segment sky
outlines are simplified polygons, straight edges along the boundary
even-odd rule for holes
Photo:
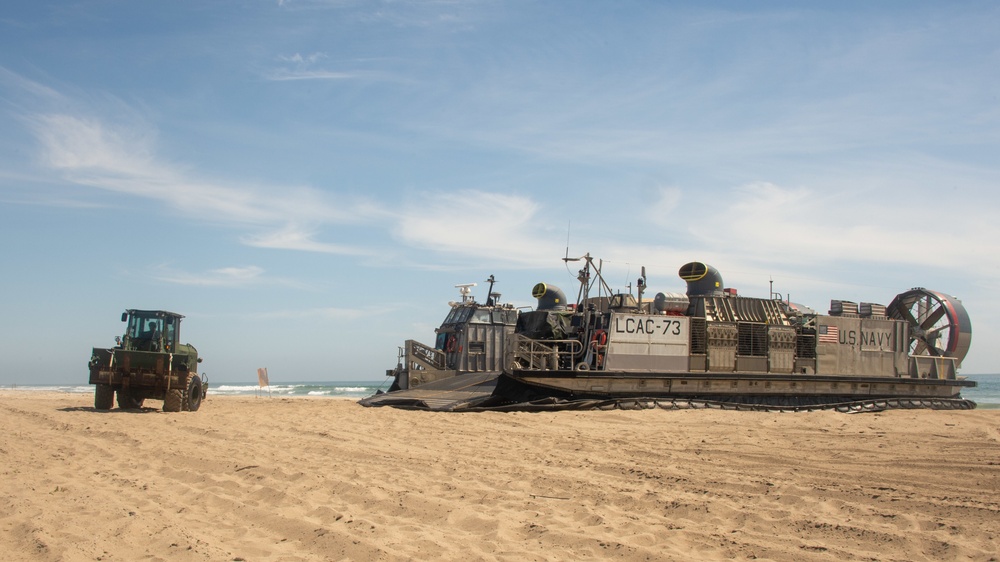
[[[740,295],[768,297],[770,289],[824,313],[833,299],[887,304],[898,294],[918,285],[958,297],[970,315],[974,335],[961,374],[1000,373],[995,351],[1000,313],[1000,6],[993,2],[591,2],[506,0],[241,0],[142,2],[123,0],[35,0],[0,9],[0,385],[86,383],[91,347],[112,347],[125,308],[166,309],[185,315],[180,336],[198,348],[209,381],[255,381],[257,367],[268,367],[271,381],[382,380],[406,338],[430,343],[461,283],[478,283],[472,294],[484,301],[490,274],[505,302],[532,307],[531,287],[542,280],[576,295],[576,265],[561,258],[589,253],[601,260],[606,279],[616,290],[629,291],[645,266],[650,292],[685,292],[676,271],[691,260],[711,264]]]

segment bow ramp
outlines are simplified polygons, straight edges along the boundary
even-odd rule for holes
[[[456,411],[472,408],[491,398],[497,383],[498,373],[469,373],[424,384],[416,388],[379,394],[359,400],[360,405],[372,407],[377,406],[387,406],[434,411]]]

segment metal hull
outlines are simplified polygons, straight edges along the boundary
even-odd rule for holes
[[[849,376],[793,375],[726,372],[722,373],[649,373],[601,371],[515,371],[510,374],[511,378],[525,385],[547,392],[555,391],[582,398],[639,397],[690,397],[723,399],[731,396],[754,397],[792,397],[829,398],[833,400],[878,398],[935,398],[958,399],[962,388],[975,386],[975,382],[958,379],[928,379]]]
[[[524,375],[485,373],[463,374],[429,383],[414,389],[378,394],[361,400],[360,404],[371,407],[388,406],[397,408],[452,412],[495,411],[548,411],[594,409],[670,409],[715,408],[797,411],[802,410],[829,409],[846,412],[877,411],[899,408],[969,409],[976,407],[972,401],[959,399],[959,389],[975,383],[959,380],[931,382],[922,380],[887,381],[884,377],[831,377],[801,376],[789,377],[743,373],[709,374],[668,374],[604,373],[599,375],[553,371]]]

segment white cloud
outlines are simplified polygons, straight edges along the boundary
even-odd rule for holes
[[[164,163],[156,157],[155,134],[141,125],[114,126],[97,119],[65,114],[44,114],[31,117],[32,130],[42,146],[41,158],[44,164],[63,175],[64,179],[76,184],[127,195],[155,200],[195,218],[241,225],[256,225],[273,229],[269,233],[243,237],[247,244],[260,247],[281,248],[330,253],[360,254],[365,252],[355,246],[318,241],[318,230],[306,231],[293,226],[302,222],[317,224],[358,224],[378,215],[377,206],[361,201],[346,204],[319,190],[303,187],[279,186],[255,187],[226,185],[193,177],[181,167]]]
[[[278,59],[285,62],[290,62],[298,64],[311,64],[323,59],[327,58],[327,54],[317,52],[304,56],[299,53],[289,56],[279,56]]]
[[[933,203],[920,196],[911,198],[888,196],[883,199],[869,193],[866,197],[849,190],[824,194],[808,188],[786,188],[766,182],[757,182],[736,188],[728,199],[732,203],[716,205],[707,220],[691,222],[691,228],[707,246],[719,252],[770,263],[777,258],[803,263],[833,263],[839,261],[925,265],[930,261],[937,267],[958,267],[990,251],[994,240],[1000,235],[1000,227],[980,221],[978,212],[970,212],[962,221],[938,212]]]
[[[64,99],[62,95],[56,90],[12,72],[4,67],[0,65],[0,83],[6,83],[14,86],[13,91],[20,91],[26,93],[30,96],[37,98],[43,98],[52,101],[60,101]]]
[[[229,267],[219,268],[200,273],[194,273],[175,270],[165,265],[157,266],[154,276],[158,280],[174,284],[223,287],[235,287],[261,283],[265,281],[263,268],[255,266]]]
[[[288,56],[283,55],[277,57],[278,62],[283,63],[280,67],[263,72],[263,76],[266,80],[277,81],[325,80],[350,80],[354,79],[373,80],[388,80],[393,78],[389,75],[383,72],[364,69],[347,71],[324,68],[322,63],[330,57],[324,53],[317,52],[307,55],[298,53]],[[349,64],[357,64],[357,60]]]
[[[31,119],[32,130],[44,148],[43,156],[45,163],[58,170],[81,173],[102,173],[125,177],[132,176],[145,176],[155,170],[148,147],[152,142],[147,131],[140,131],[135,128],[110,128],[98,120],[63,114],[41,114]]]
[[[358,73],[342,72],[322,70],[302,70],[280,69],[271,72],[265,76],[268,79],[274,81],[316,80],[340,80],[351,79],[361,77]]]
[[[250,235],[240,238],[244,243],[250,246],[262,248],[294,250],[345,255],[370,255],[370,250],[359,247],[319,242],[314,238],[317,234],[313,231],[300,229],[290,224],[287,228],[255,235]]]
[[[264,271],[260,268],[255,266],[250,266],[246,267],[228,267],[212,270],[212,273],[223,278],[228,278],[241,281],[250,281],[259,278]]]
[[[459,190],[450,192],[425,193],[419,198],[412,199],[397,212],[395,234],[405,244],[442,254],[522,265],[550,265],[553,255],[560,255],[564,233],[555,241],[553,226],[563,233],[569,215],[559,214],[555,218],[557,224],[551,224],[538,215],[542,206],[532,198],[473,190]]]
[[[190,286],[236,288],[258,286],[283,286],[295,288],[306,288],[300,283],[290,279],[270,276],[264,269],[257,266],[231,266],[212,269],[201,272],[195,272],[180,270],[166,264],[155,266],[151,273],[151,277],[159,281],[172,284]]]
[[[289,310],[282,310],[255,314],[253,318],[264,319],[292,319],[319,318],[331,320],[355,320],[363,318],[367,318],[386,313],[386,309],[358,309],[335,307],[322,307],[318,308]]]
[[[348,244],[323,239],[325,225],[390,225],[396,236],[408,245],[446,256],[497,259],[517,265],[548,264],[553,255],[558,255],[565,226],[562,217],[553,231],[547,221],[538,216],[539,204],[531,198],[470,190],[430,193],[403,203],[396,210],[364,200],[340,201],[334,194],[307,187],[269,186],[233,186],[198,178],[185,168],[162,160],[157,154],[155,130],[138,121],[114,125],[103,120],[66,113],[47,113],[30,116],[31,129],[41,145],[41,161],[69,182],[119,194],[158,201],[194,219],[231,224],[243,228],[253,227],[257,232],[241,236],[242,243],[255,247],[350,255],[376,255],[383,253],[357,241],[356,231]],[[230,285],[249,280],[219,271],[208,275],[173,274],[161,278],[177,284]]]
[[[660,187],[657,192],[656,195],[648,205],[644,205],[645,212],[650,221],[656,224],[666,226],[675,226],[677,219],[675,212],[683,198],[683,193],[681,189],[674,187]]]

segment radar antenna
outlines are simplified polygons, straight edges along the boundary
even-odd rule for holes
[[[474,301],[474,297],[471,297],[471,288],[477,286],[477,283],[469,283],[465,284],[458,284],[454,286],[459,289],[460,293],[462,296],[462,301],[463,303],[471,301]]]

